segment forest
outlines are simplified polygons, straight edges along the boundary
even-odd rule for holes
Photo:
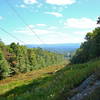
[[[14,43],[9,44],[11,45],[5,45],[1,40],[0,42],[0,79],[6,78],[6,77],[15,75],[15,74],[28,72],[31,71],[35,69],[39,69],[45,67],[53,65],[55,65],[63,61],[64,60],[64,56],[60,54],[55,53],[44,50],[43,50],[40,48],[28,48],[25,46]]]

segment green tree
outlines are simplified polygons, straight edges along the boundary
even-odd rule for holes
[[[0,79],[4,78],[10,75],[10,68],[5,58],[4,57],[4,56],[1,50],[0,51]]]
[[[72,59],[72,63],[83,63],[88,61],[97,57],[100,57],[100,27],[96,27],[98,28],[94,28],[96,29],[91,32],[87,33],[86,38],[85,36],[86,41],[85,42],[81,44],[80,48],[78,49],[76,53],[73,57]]]

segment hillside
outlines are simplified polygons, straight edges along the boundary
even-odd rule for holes
[[[30,84],[33,80],[45,77],[49,75],[50,74],[52,74],[61,69],[65,67],[65,65],[69,64],[69,61],[66,61],[66,60],[60,64],[55,66],[51,66],[40,69],[34,70],[30,72],[22,73],[21,73],[17,75],[12,76],[14,77],[9,77],[5,79],[0,81],[0,90],[3,90],[1,91],[0,91],[0,95],[3,94],[4,94],[10,90],[14,89],[16,87],[22,86],[28,84]]]
[[[72,65],[68,65],[62,69],[53,73],[46,73],[34,80],[30,81],[27,80],[25,84],[24,85],[20,85],[15,88],[11,88],[8,86],[12,86],[16,84],[20,84],[17,81],[14,83],[6,85],[0,85],[0,87],[2,90],[3,92],[6,88],[6,86],[8,87],[8,91],[7,93],[3,93],[0,97],[0,100],[20,100],[18,99],[23,100],[41,100],[67,100],[71,95],[72,97],[73,93],[71,93],[71,90],[76,87],[82,82],[89,76],[97,70],[100,69],[100,59],[96,59],[84,64]],[[89,99],[92,100],[99,100],[97,99]]]
[[[44,50],[41,48],[28,48],[25,46],[14,43],[9,44],[11,45],[5,45],[1,40],[0,45],[0,79],[1,79],[11,76],[21,73],[29,72],[36,69],[39,69],[50,66],[57,65],[63,62],[65,59],[64,55],[53,52],[47,51],[48,50]]]

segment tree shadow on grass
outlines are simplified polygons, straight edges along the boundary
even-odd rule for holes
[[[45,76],[47,77],[37,79],[32,81],[30,84],[17,87],[16,87],[13,89],[9,91],[2,95],[0,95],[0,98],[6,98],[10,95],[17,96],[18,96],[27,92],[31,92],[29,93],[34,92],[35,88],[39,87],[40,86],[48,81],[53,77],[49,76]],[[0,99],[0,100],[1,100],[2,99]]]

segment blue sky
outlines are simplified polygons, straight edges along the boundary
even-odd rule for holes
[[[80,43],[84,41],[84,38],[87,32],[91,31],[97,26],[96,23],[97,17],[100,16],[100,1],[98,0],[0,0],[0,27],[4,28],[7,31],[18,39],[16,39],[10,36],[6,33],[4,33],[1,29],[0,32],[0,37],[4,43],[8,44],[12,42],[19,42],[20,44],[24,44],[20,41],[23,41],[25,45],[26,44],[43,44],[43,43],[47,44],[66,43]],[[21,17],[25,22],[27,25],[24,24],[16,14],[9,6],[7,3],[7,1],[13,6]],[[37,38],[37,36],[38,36],[39,38]]]

